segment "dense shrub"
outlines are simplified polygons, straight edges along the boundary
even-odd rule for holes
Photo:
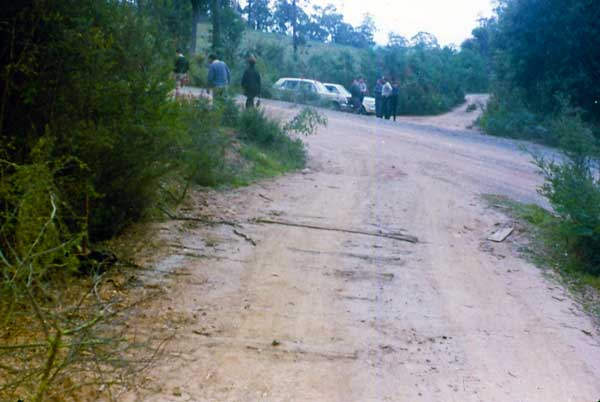
[[[529,111],[523,102],[518,91],[514,91],[510,92],[506,91],[500,92],[498,89],[496,93],[492,94],[485,108],[485,112],[478,121],[479,125],[484,129],[486,133],[493,135],[518,139],[526,139],[554,146],[558,145],[558,141],[550,130],[546,127],[548,118],[544,118]]]
[[[575,267],[593,275],[600,275],[600,156],[598,144],[589,127],[582,121],[580,116],[564,114],[553,122],[552,129],[559,140],[564,157],[560,162],[537,160],[545,176],[545,183],[541,191],[544,196],[548,198],[560,220],[558,231],[566,243],[570,255]]]
[[[13,3],[2,11],[2,20],[11,22],[0,27],[3,43],[14,43],[11,52],[1,52],[2,91],[5,95],[2,101],[1,153],[5,159],[18,165],[30,165],[33,161],[34,150],[43,140],[48,153],[47,164],[63,166],[52,173],[65,212],[63,218],[73,232],[87,229],[94,240],[107,238],[118,232],[128,222],[139,217],[152,199],[157,179],[164,170],[173,147],[183,132],[171,129],[178,118],[178,110],[167,101],[170,87],[165,81],[171,66],[171,54],[163,46],[159,25],[146,18],[140,10],[129,3],[66,0],[59,2],[37,2],[33,5]],[[10,164],[4,164],[2,176],[6,178],[15,173]]]

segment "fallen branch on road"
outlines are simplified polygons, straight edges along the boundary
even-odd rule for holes
[[[161,207],[157,208],[171,219],[174,220],[187,221],[191,221],[203,223],[211,225],[226,225],[234,227],[240,227],[241,225],[235,222],[226,220],[218,219],[217,220],[205,217],[189,217],[185,216],[175,215],[171,213],[167,210]]]
[[[234,229],[233,232],[233,233],[242,238],[250,243],[254,246],[256,246],[257,245],[255,241],[252,238],[245,234]]]
[[[396,233],[389,233],[368,231],[349,229],[330,227],[315,225],[298,223],[286,221],[274,220],[262,218],[258,218],[253,221],[256,223],[282,225],[287,226],[304,228],[318,230],[341,232],[347,233],[358,234],[375,237],[386,238],[413,243],[419,243],[418,237]]]

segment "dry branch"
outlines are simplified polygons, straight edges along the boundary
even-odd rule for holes
[[[253,222],[265,224],[272,224],[319,230],[340,232],[365,235],[369,236],[392,239],[402,241],[413,243],[419,243],[418,237],[396,233],[389,233],[368,231],[322,226],[318,225],[306,224],[261,218],[257,218]]]
[[[226,225],[234,227],[240,227],[241,225],[235,222],[226,220],[218,219],[217,220],[205,217],[190,217],[178,215],[174,215],[164,208],[159,207],[157,208],[167,215],[170,219],[174,220],[187,221],[191,221],[203,223],[210,225]]]
[[[241,237],[245,240],[252,244],[254,246],[256,246],[257,245],[255,241],[252,238],[245,234],[234,229],[233,231],[236,235]]]

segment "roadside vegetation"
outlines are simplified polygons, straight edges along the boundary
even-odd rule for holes
[[[0,11],[0,69],[0,400],[28,401],[113,399],[115,390],[133,380],[153,359],[166,339],[155,339],[152,334],[137,334],[127,323],[127,313],[153,295],[143,292],[126,294],[136,281],[114,279],[128,265],[100,244],[122,233],[130,224],[167,208],[177,206],[192,186],[235,186],[303,167],[307,155],[301,136],[313,133],[324,118],[307,109],[287,124],[268,119],[261,111],[241,111],[232,99],[213,105],[202,99],[174,100],[171,77],[174,49],[182,34],[172,22],[172,3],[155,1],[141,3],[86,0],[66,0],[6,4]]]
[[[490,206],[508,215],[514,220],[517,231],[523,233],[523,237],[519,239],[517,252],[543,270],[549,276],[567,287],[581,304],[593,317],[596,322],[600,324],[600,276],[583,268],[582,263],[572,246],[572,240],[565,236],[562,219],[549,211],[535,204],[523,204],[502,196],[494,195],[485,195],[485,199]]]
[[[573,1],[566,4],[557,0],[541,2],[531,0],[521,1],[505,0],[498,3],[497,16],[486,21],[484,26],[488,34],[493,60],[493,73],[492,96],[486,112],[481,121],[482,127],[490,134],[530,140],[554,146],[560,146],[560,139],[552,128],[554,121],[563,119],[567,110],[565,104],[577,111],[580,118],[589,125],[597,139],[600,134],[598,127],[600,120],[600,89],[592,83],[597,81],[598,68],[597,61],[600,54],[599,28],[597,22],[600,6],[597,2]]]
[[[600,13],[600,2],[573,1],[566,5],[560,1],[504,0],[498,3],[495,17],[482,21],[480,30],[488,40],[492,76],[490,101],[478,124],[489,134],[537,142],[556,148],[562,156],[556,160],[549,160],[534,156],[536,163],[545,178],[545,183],[539,191],[550,203],[553,209],[551,215],[554,229],[551,235],[560,252],[550,254],[564,269],[594,278],[600,277],[600,89],[592,83],[597,81],[600,44],[597,18]]]

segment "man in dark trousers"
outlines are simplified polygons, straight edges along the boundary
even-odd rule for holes
[[[383,80],[379,78],[376,82],[375,89],[374,88],[375,99],[376,117],[381,118],[383,118],[383,101],[382,96]]]
[[[393,121],[396,121],[397,110],[398,106],[399,94],[399,85],[398,81],[394,80],[393,79],[392,90],[392,94],[390,98],[390,102],[389,104],[391,115],[393,119]]]
[[[255,70],[256,59],[251,56],[247,60],[248,66],[244,72],[241,83],[242,88],[246,97],[246,109],[255,107],[255,103],[254,101],[255,97],[259,96],[261,91],[261,77],[259,73]]]
[[[351,99],[352,105],[355,113],[360,114],[362,109],[361,94],[359,81],[355,79],[355,81],[354,79],[350,88],[350,92],[352,96]]]

